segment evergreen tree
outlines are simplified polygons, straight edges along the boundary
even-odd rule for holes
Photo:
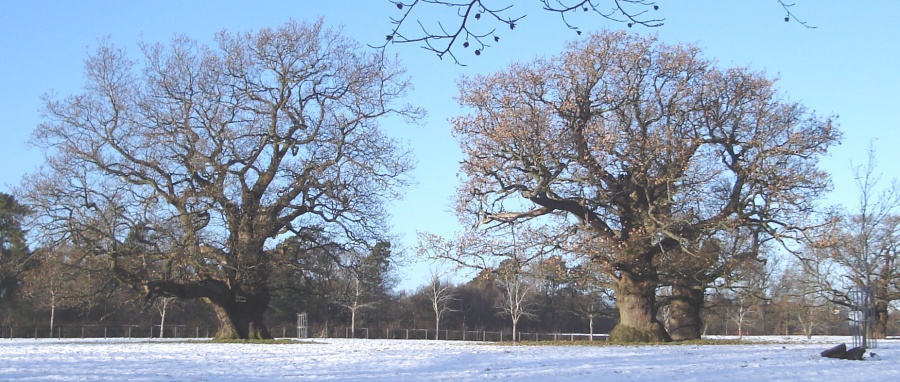
[[[21,220],[30,213],[28,208],[18,203],[12,195],[0,193],[0,313],[0,323],[10,320],[10,312],[14,310],[14,305],[16,292],[22,282],[21,274],[25,271],[30,253],[25,237],[26,232],[21,228]]]

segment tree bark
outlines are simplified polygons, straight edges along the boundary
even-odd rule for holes
[[[439,320],[436,320],[436,321],[435,340],[439,340],[439,336],[440,328]]]
[[[269,339],[273,338],[263,320],[264,314],[269,305],[270,297],[267,288],[260,288],[254,293],[238,293],[225,300],[207,298],[206,300],[212,307],[219,322],[219,328],[214,338],[219,340],[246,339]]]
[[[164,338],[164,334],[165,322],[167,307],[168,302],[164,300],[164,304],[160,312],[160,316],[161,320],[160,323],[160,327],[159,338]]]
[[[55,317],[55,311],[56,307],[55,298],[52,297],[51,307],[50,314],[50,328],[49,337],[47,338],[51,338],[53,337],[53,333]]]
[[[888,305],[887,301],[881,300],[876,300],[874,310],[875,325],[873,329],[873,337],[876,339],[885,339],[887,334],[887,328],[889,317]]]
[[[638,342],[666,342],[671,341],[662,324],[658,321],[655,295],[657,285],[657,281],[645,275],[623,271],[617,280],[615,288],[616,296],[616,302],[619,312],[620,320],[610,333],[610,341],[615,342],[625,343]]]
[[[669,306],[670,314],[666,322],[669,336],[675,341],[693,340],[701,338],[702,320],[701,315],[701,311],[704,299],[704,290],[703,286],[695,285],[687,285],[683,283],[680,285],[672,285],[672,299]]]
[[[512,321],[512,341],[514,342],[518,342],[517,331],[517,321],[518,320],[514,319]]]
[[[219,326],[215,339],[268,339],[272,338],[263,320],[264,314],[269,305],[271,297],[267,286],[262,282],[257,285],[242,285],[230,286],[226,283],[218,280],[208,279],[200,281],[184,284],[168,281],[159,281],[151,282],[146,285],[147,293],[145,298],[149,301],[158,297],[175,297],[181,299],[193,299],[200,298],[211,306],[219,322]]]

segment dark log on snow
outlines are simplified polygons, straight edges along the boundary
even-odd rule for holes
[[[821,357],[843,359],[847,353],[847,349],[846,344],[843,343],[839,345],[821,352]]]
[[[856,347],[846,351],[846,353],[843,358],[843,359],[852,360],[863,360],[863,356],[865,352],[866,349],[862,347]]]

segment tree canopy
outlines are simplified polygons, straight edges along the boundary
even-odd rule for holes
[[[801,226],[817,197],[828,188],[828,174],[816,166],[819,157],[841,138],[831,118],[822,119],[798,103],[787,100],[776,91],[773,79],[745,68],[718,68],[691,45],[669,45],[623,32],[601,32],[570,44],[567,51],[557,56],[512,65],[496,73],[461,79],[459,101],[466,112],[452,121],[466,159],[461,164],[463,182],[458,191],[458,212],[472,224],[489,227],[539,219],[557,233],[567,233],[567,251],[584,255],[614,277],[621,320],[618,330],[633,340],[665,340],[669,338],[656,318],[655,296],[661,259],[691,261],[709,237],[743,228],[767,237],[778,237]]]
[[[143,293],[148,300],[156,297],[201,298],[210,303],[220,321],[219,337],[240,338],[270,337],[262,318],[270,299],[267,280],[280,259],[274,245],[288,236],[326,237],[348,247],[373,245],[386,235],[384,201],[399,197],[413,164],[409,151],[381,132],[378,121],[391,114],[417,119],[422,111],[409,105],[393,105],[410,88],[400,64],[378,53],[361,51],[359,44],[318,23],[290,22],[279,27],[244,33],[220,32],[216,37],[216,46],[205,46],[185,36],[176,36],[168,43],[142,43],[140,61],[105,40],[86,61],[84,92],[63,98],[46,96],[45,121],[36,129],[33,141],[48,151],[46,166],[25,180],[27,201],[41,214],[39,237],[49,245],[72,242],[88,257],[102,258],[117,281]]]

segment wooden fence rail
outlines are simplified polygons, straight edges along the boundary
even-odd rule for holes
[[[51,330],[49,326],[0,326],[0,338],[6,339],[17,338],[55,338],[59,339],[88,338],[208,338],[215,336],[216,326],[165,325],[162,336],[159,325],[123,325],[115,326],[83,325],[81,326],[56,326]],[[390,328],[357,328],[351,332],[350,327],[330,327],[308,331],[310,338],[343,338],[388,339],[478,341],[500,342],[513,340],[511,332],[467,330],[442,330],[436,335],[434,329]],[[519,341],[605,341],[609,335],[603,334],[594,335],[579,333],[530,333],[516,333]],[[271,335],[278,338],[297,338],[299,331],[297,327],[283,326],[269,327]]]

